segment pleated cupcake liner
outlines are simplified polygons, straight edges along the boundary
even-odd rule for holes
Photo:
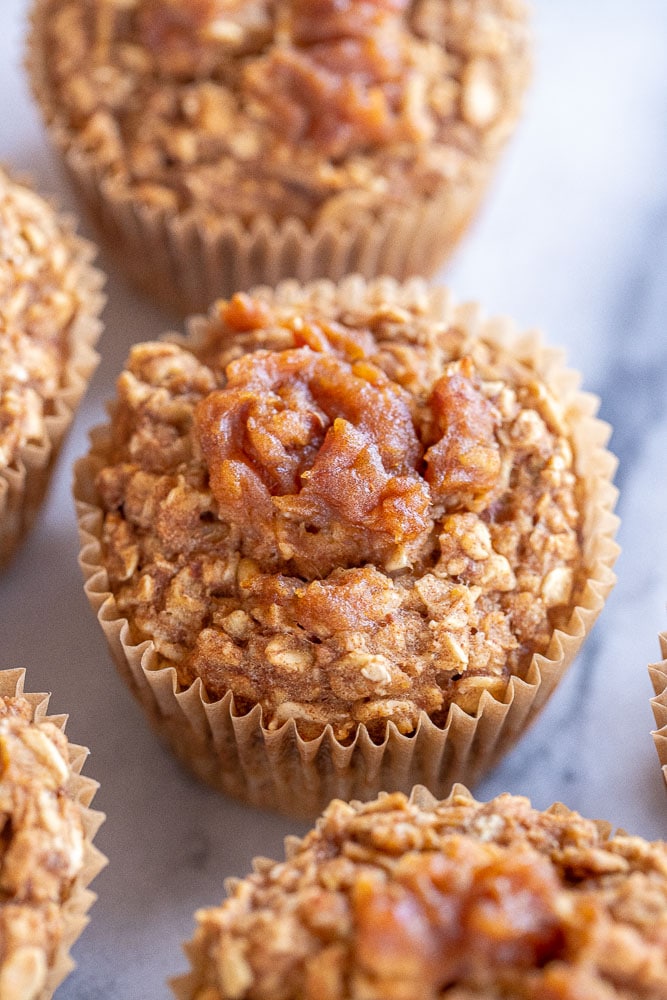
[[[667,632],[663,632],[659,637],[662,660],[649,666],[649,674],[654,688],[655,696],[651,701],[656,727],[652,735],[665,781],[667,785]]]

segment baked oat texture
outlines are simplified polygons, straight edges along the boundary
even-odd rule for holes
[[[69,743],[63,731],[64,718],[45,716],[46,696],[22,696],[22,672],[5,672],[0,675],[3,690],[7,689],[6,681],[18,680],[14,695],[0,694],[0,996],[5,1000],[47,1000],[73,964],[67,951],[87,921],[85,914],[95,897],[85,887],[105,862],[90,843],[103,815],[87,809],[97,785],[78,774],[86,751]]]
[[[99,291],[103,277],[89,266],[93,248],[75,235],[70,221],[57,214],[51,205],[22,183],[15,182],[0,168],[0,565],[7,561],[34,516],[48,482],[48,474],[66,428],[97,360],[92,348],[101,330],[97,318],[103,302]]]
[[[327,285],[280,302],[267,291],[222,301],[191,340],[137,345],[120,380],[109,427],[95,438],[96,496],[103,513],[102,558],[117,613],[129,620],[129,643],[152,639],[160,667],[175,666],[182,689],[200,677],[211,699],[233,692],[238,713],[261,704],[264,725],[271,730],[294,718],[302,737],[316,737],[328,724],[343,742],[362,724],[380,742],[389,720],[403,733],[413,733],[423,712],[442,725],[452,702],[474,714],[484,691],[501,698],[512,675],[522,676],[575,606],[588,570],[581,545],[585,491],[576,469],[568,415],[535,370],[455,322],[435,322],[423,301],[387,303],[380,285],[349,307]]]
[[[7,174],[0,170],[0,468],[15,463],[20,448],[30,441],[44,442],[46,434],[44,416],[60,389],[69,351],[68,332],[80,303],[68,234],[54,210],[39,196],[24,186],[11,181]]]
[[[305,839],[288,838],[285,861],[256,860],[253,875],[228,883],[229,898],[218,907],[198,911],[196,935],[186,947],[193,972],[173,985],[179,1000],[453,1000],[663,1000],[667,994],[667,844],[611,831],[608,825],[588,820],[559,804],[539,813],[525,798],[504,794],[486,804],[477,802],[460,785],[441,803],[420,788],[408,799],[398,792],[365,804],[334,801]]]
[[[42,49],[34,58],[46,61],[46,76],[38,94],[50,124],[57,123],[63,146],[91,160],[98,178],[118,197],[130,196],[137,204],[211,221],[230,212],[246,221],[262,217],[303,219],[309,226],[328,219],[354,224],[361,213],[385,213],[388,207],[433,198],[441,187],[471,184],[496,157],[517,119],[529,69],[526,9],[522,0],[322,0],[233,0],[42,0],[37,7],[44,29]]]

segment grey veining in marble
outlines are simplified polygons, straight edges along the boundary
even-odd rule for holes
[[[667,799],[649,732],[652,722],[647,664],[658,655],[657,633],[667,626],[667,7],[664,0],[535,0],[536,70],[525,116],[481,215],[453,263],[441,276],[462,299],[478,298],[491,313],[511,314],[522,327],[538,326],[566,350],[571,364],[583,371],[585,387],[602,395],[601,415],[615,426],[612,447],[618,455],[622,554],[617,567],[619,581],[587,645],[542,716],[508,759],[475,790],[482,799],[504,790],[528,794],[540,809],[555,799],[648,837],[667,837]],[[79,966],[57,994],[64,1000],[142,1000],[167,996],[166,977],[186,968],[179,943],[191,934],[193,909],[220,900],[224,876],[245,873],[254,854],[278,855],[284,835],[304,827],[221,798],[194,783],[156,742],[109,661],[100,632],[82,592],[70,488],[71,462],[85,450],[86,430],[99,420],[130,343],[157,335],[174,321],[131,293],[107,260],[110,277],[102,362],[61,459],[51,496],[36,528],[11,569],[0,580],[1,666],[26,666],[30,690],[51,690],[53,711],[70,711],[69,736],[93,749],[85,771],[102,782],[95,804],[109,815],[97,838],[111,863],[94,885],[99,894],[90,925],[74,949]],[[2,0],[3,29],[0,38],[0,161],[32,174],[39,186],[71,207],[72,199],[30,100],[21,66],[26,0]]]

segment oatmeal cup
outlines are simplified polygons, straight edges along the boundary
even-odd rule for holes
[[[476,210],[503,148],[517,121],[530,70],[527,16],[523,0],[352,0],[342,5],[332,0],[258,0],[244,3],[212,0],[33,0],[28,65],[34,91],[50,134],[102,236],[136,284],[183,314],[205,311],[217,297],[289,277],[304,281],[323,277],[338,280],[347,273],[409,275],[431,273],[453,249]]]
[[[96,896],[87,887],[107,861],[91,843],[104,817],[89,807],[98,786],[96,782],[79,774],[89,751],[68,741],[64,731],[67,716],[47,716],[49,695],[23,693],[25,670],[0,670],[0,810],[3,834],[0,852],[0,877],[2,888],[0,903],[0,996],[5,1000],[47,1000],[74,966],[69,950],[88,922],[87,913]]]
[[[612,832],[609,823],[588,820],[559,803],[540,813],[525,797],[503,794],[487,803],[476,802],[460,784],[445,801],[437,801],[423,788],[416,788],[409,799],[397,792],[368,803],[333,801],[305,839],[287,838],[283,862],[257,858],[248,877],[228,880],[224,903],[196,912],[196,932],[186,947],[192,970],[171,984],[179,1000],[391,1000],[422,997],[432,1000],[594,1000],[663,1000],[667,993],[667,843]]]
[[[650,676],[653,684],[655,695],[651,702],[656,725],[656,729],[652,734],[666,784],[667,782],[667,633],[661,633],[660,638],[660,648],[663,659],[658,663],[654,664],[649,667]]]
[[[597,399],[577,390],[578,379],[534,334],[519,336],[507,320],[483,321],[477,305],[455,306],[444,289],[353,277],[340,284],[284,285],[219,301],[206,319],[193,320],[189,336],[134,346],[106,425],[94,431],[90,454],[76,465],[75,486],[86,588],[117,664],[156,727],[200,777],[230,794],[291,813],[316,814],[332,797],[364,798],[421,782],[443,795],[455,780],[474,781],[506,751],[540,710],[591,627],[615,578],[614,458],[603,448],[610,428],[594,418]]]
[[[0,167],[0,568],[9,561],[34,520],[44,497],[57,454],[98,359],[94,347],[102,328],[98,317],[103,306],[102,274],[90,265],[94,254],[93,246],[75,235],[71,221],[58,215],[52,206],[23,184],[13,181]]]

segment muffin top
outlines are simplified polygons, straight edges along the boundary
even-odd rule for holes
[[[46,437],[44,418],[54,412],[54,399],[61,393],[71,350],[70,335],[81,301],[78,283],[81,248],[69,225],[60,218],[47,202],[23,185],[13,182],[0,168],[0,471],[14,463],[22,447],[29,443],[42,444]]]
[[[616,833],[559,805],[540,813],[525,798],[504,794],[486,804],[477,803],[459,787],[444,803],[419,794],[409,801],[399,792],[365,804],[334,801],[304,841],[290,840],[285,862],[257,861],[254,874],[230,885],[230,897],[220,907],[199,911],[195,938],[187,947],[194,971],[177,991],[182,1000],[439,1000],[663,1000],[667,993],[667,844]]]
[[[64,911],[76,879],[83,870],[85,833],[80,808],[70,796],[69,787],[72,771],[69,761],[69,745],[64,733],[51,721],[34,719],[34,707],[23,697],[0,697],[0,891],[0,996],[9,1000],[33,1000],[41,995],[63,939],[66,922]]]
[[[445,184],[470,181],[471,170],[495,155],[516,120],[528,72],[526,13],[522,0],[249,0],[41,0],[40,15],[44,20],[43,49],[35,58],[47,61],[47,86],[41,98],[49,118],[63,127],[66,145],[90,155],[110,190],[152,206],[208,219],[231,211],[245,221],[264,215],[276,220],[294,216],[311,225],[324,218],[344,218],[432,196]]]
[[[350,740],[361,722],[380,741],[390,719],[403,734],[415,731],[421,711],[443,724],[452,701],[473,713],[484,690],[501,696],[511,675],[525,673],[534,653],[545,651],[555,627],[568,620],[584,571],[580,537],[583,486],[577,477],[566,413],[534,369],[455,322],[434,319],[418,296],[407,306],[384,299],[381,282],[351,305],[329,285],[280,297],[267,291],[219,302],[209,319],[190,340],[137,345],[120,377],[110,425],[93,446],[98,501],[103,509],[102,555],[118,610],[130,623],[132,642],[153,639],[162,666],[175,665],[182,687],[200,677],[211,699],[233,691],[237,712],[261,704],[264,724],[273,730],[293,717],[303,737],[316,736],[330,723],[338,740]]]

